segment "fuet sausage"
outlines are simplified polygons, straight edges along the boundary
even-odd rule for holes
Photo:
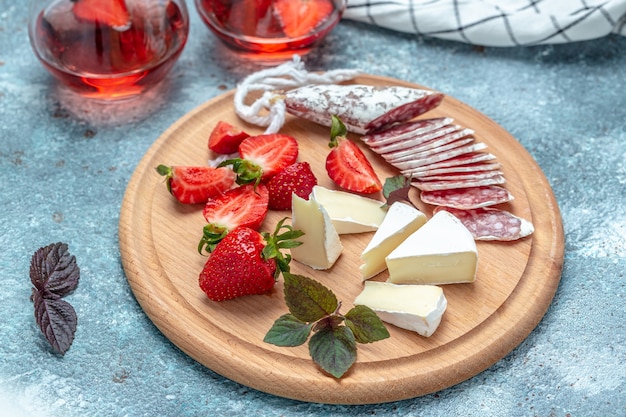
[[[429,111],[437,107],[445,96],[441,93],[427,90],[395,86],[389,87],[380,87],[357,84],[353,85],[332,84],[328,85],[309,85],[289,90],[284,93],[284,102],[288,113],[330,127],[332,115],[338,116],[350,132],[362,134],[379,130],[396,123],[404,122]]]

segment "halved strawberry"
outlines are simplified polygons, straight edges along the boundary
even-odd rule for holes
[[[216,168],[208,166],[173,166],[159,165],[156,169],[159,174],[166,177],[165,181],[169,192],[180,202],[184,204],[196,204],[205,203],[211,197],[224,192],[229,189],[234,185],[236,177],[232,170],[225,168]]]
[[[382,184],[366,156],[356,144],[345,137],[347,131],[344,124],[336,117],[332,115],[331,138],[329,145],[332,149],[326,159],[326,169],[329,176],[337,185],[347,190],[359,193],[369,194],[382,190]]]
[[[218,121],[218,122],[213,129],[210,134],[208,142],[208,148],[213,151],[220,154],[231,154],[237,152],[239,146],[242,141],[251,136],[241,129],[230,124],[224,121]]]
[[[292,206],[292,194],[295,194],[302,198],[307,200],[317,182],[317,179],[312,171],[309,162],[299,162],[285,168],[285,169],[270,179],[267,185],[269,193],[269,208],[275,210],[290,210]]]
[[[255,230],[245,227],[239,227],[230,232],[215,248],[205,264],[199,276],[199,286],[209,299],[216,301],[222,301],[247,295],[262,294],[272,289],[280,272],[289,272],[290,257],[282,254],[281,249],[294,247],[302,243],[294,240],[303,235],[301,231],[294,230],[289,226],[283,226],[284,219],[278,223],[273,234],[265,233],[261,234]],[[289,229],[282,233],[283,228]]]
[[[333,12],[334,7],[331,0],[274,0],[274,9],[281,24],[283,31],[286,36],[294,38],[309,34],[317,26]]]
[[[285,134],[265,134],[256,136],[252,136],[243,140],[239,146],[239,154],[240,158],[230,159],[223,162],[219,165],[220,167],[232,165],[234,171],[237,175],[237,183],[241,184],[265,182],[284,169],[288,166],[294,164],[298,156],[298,144],[295,138]]]
[[[99,23],[116,28],[127,28],[130,24],[130,15],[124,0],[70,0],[74,2],[73,9],[74,15],[79,19],[91,22]]]
[[[200,254],[205,250],[210,253],[217,243],[223,239],[228,233],[238,227],[243,226],[258,230],[263,222],[268,210],[268,188],[263,184],[249,184],[228,190],[224,193],[209,199],[204,207],[203,214],[208,223],[203,229],[203,234],[198,247]]]

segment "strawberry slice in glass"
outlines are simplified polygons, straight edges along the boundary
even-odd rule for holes
[[[112,27],[118,30],[124,30],[130,28],[130,15],[124,0],[70,0],[74,2],[73,9],[74,15],[78,19],[90,22],[99,23]]]
[[[276,0],[274,3],[274,10],[282,26],[283,31],[286,36],[294,38],[305,36],[314,31],[314,29],[333,13],[334,7],[331,0]]]

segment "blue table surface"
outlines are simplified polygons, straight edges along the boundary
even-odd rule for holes
[[[157,96],[123,107],[79,104],[63,95],[31,51],[26,27],[27,3],[0,0],[0,163],[2,173],[0,250],[0,322],[0,416],[203,416],[207,415],[308,416],[371,415],[382,416],[601,416],[626,415],[625,271],[626,267],[626,38],[616,36],[580,43],[504,49],[480,47],[402,34],[344,20],[305,60],[308,69],[360,68],[366,72],[415,82],[449,94],[479,110],[509,131],[534,157],[550,182],[561,210],[566,240],[564,269],[558,291],[542,322],[516,349],[482,373],[448,389],[417,398],[383,404],[352,406],[306,403],[265,394],[226,379],[188,357],[159,332],[136,302],[121,265],[117,231],[121,201],[129,178],[146,150],[169,125],[202,103],[236,86],[241,79],[259,67],[235,58],[205,28],[190,4],[191,34],[184,53]],[[77,311],[79,323],[74,344],[64,357],[53,354],[35,324],[29,276],[30,257],[36,249],[57,241],[67,242],[82,269],[79,288],[67,298]]]

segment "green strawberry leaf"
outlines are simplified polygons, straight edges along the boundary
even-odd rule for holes
[[[390,337],[390,335],[383,322],[371,308],[363,305],[357,305],[345,314],[345,325],[350,328],[355,337],[356,341],[360,343],[369,343],[381,340]]]
[[[285,301],[290,312],[298,319],[305,322],[314,322],[319,320],[326,316],[334,313],[337,309],[339,305],[338,301],[334,293],[320,283],[308,277],[284,272],[284,293]]]
[[[339,138],[345,138],[348,132],[346,127],[342,121],[336,116],[332,114],[331,119],[330,139],[329,146],[331,148],[338,146]]]
[[[305,343],[311,331],[312,324],[308,324],[299,320],[294,316],[290,314],[285,314],[277,319],[264,338],[264,342],[285,347],[293,347],[301,345]]]
[[[312,336],[309,342],[309,351],[313,361],[319,365],[324,370],[336,378],[341,378],[356,361],[357,350],[355,338],[351,330],[345,326],[335,327],[328,325],[322,327],[319,331]]]

